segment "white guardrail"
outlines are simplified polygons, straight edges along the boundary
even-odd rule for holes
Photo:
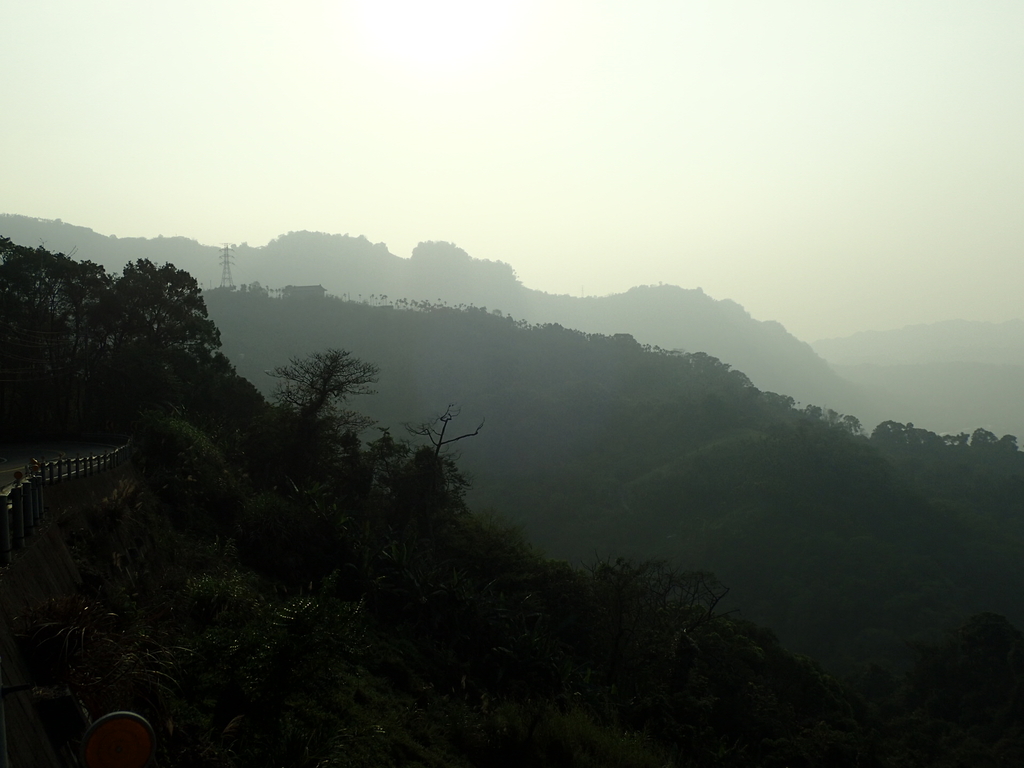
[[[28,539],[35,534],[44,518],[44,487],[87,477],[116,467],[129,459],[131,444],[129,437],[117,436],[124,444],[110,447],[108,451],[75,456],[63,455],[58,458],[44,461],[32,460],[22,469],[13,473],[14,482],[0,488],[0,567],[11,563],[14,551],[24,548]]]

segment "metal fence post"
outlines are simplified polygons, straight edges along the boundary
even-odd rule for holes
[[[13,530],[13,543],[14,549],[21,549],[24,545],[25,528],[24,523],[23,498],[23,487],[19,482],[11,491]]]
[[[5,494],[0,497],[0,565],[7,565],[11,563],[11,521],[9,509],[9,495]]]
[[[44,491],[44,481],[41,475],[33,478],[33,494],[34,498],[33,511],[33,528],[38,527],[43,517]]]
[[[33,535],[34,529],[36,497],[34,476],[27,475],[22,486],[24,525],[24,537],[27,538]]]

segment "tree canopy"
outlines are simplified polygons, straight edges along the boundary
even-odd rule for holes
[[[0,237],[0,330],[6,342],[0,347],[0,413],[10,434],[124,428],[142,407],[176,405],[202,410],[215,409],[219,396],[209,389],[228,381],[213,372],[229,373],[232,367],[217,351],[220,345],[219,332],[207,313],[201,290],[192,276],[168,263],[159,267],[144,258],[126,265],[122,274],[110,275],[100,266],[44,250],[16,245]],[[242,400],[255,404],[252,386],[233,379]]]

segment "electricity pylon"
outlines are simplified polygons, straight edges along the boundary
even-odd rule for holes
[[[232,289],[235,287],[231,275],[231,265],[234,263],[231,257],[233,250],[231,244],[225,243],[221,251],[222,273],[220,287]]]

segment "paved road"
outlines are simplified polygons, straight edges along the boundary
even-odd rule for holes
[[[76,441],[50,441],[35,443],[0,444],[0,489],[14,482],[14,472],[24,472],[26,466],[34,459],[42,462],[64,457],[87,456],[91,454],[103,454],[122,445],[117,443],[111,443]]]

